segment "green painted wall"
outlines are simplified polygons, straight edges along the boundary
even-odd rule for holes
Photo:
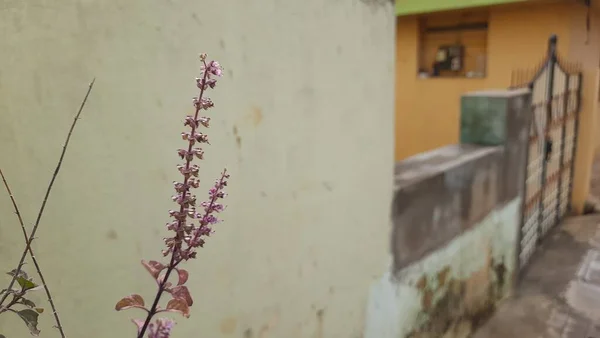
[[[451,1],[445,0],[396,0],[396,14],[399,16],[424,13],[458,9],[496,5],[528,1],[531,0],[455,0]]]

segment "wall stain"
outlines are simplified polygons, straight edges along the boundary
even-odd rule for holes
[[[192,12],[191,17],[199,26],[203,26],[202,22],[200,21],[199,17],[196,13],[193,13]]]
[[[269,328],[270,328],[268,324],[264,324],[261,328],[258,334],[258,338],[262,338],[266,337],[267,332],[268,334]]]
[[[239,135],[237,126],[234,125],[233,128],[233,133],[235,137],[237,149],[241,149],[242,144],[241,141],[242,141],[240,136]]]
[[[437,273],[437,279],[440,287],[441,287],[445,286],[448,276],[450,272],[450,267],[446,266],[448,267],[446,267]]]
[[[255,127],[257,126],[262,122],[263,118],[262,110],[258,107],[256,107],[256,106],[252,108],[251,119],[252,122]]]
[[[234,333],[236,329],[237,323],[236,319],[232,317],[228,317],[228,318],[223,319],[220,324],[220,332],[223,334],[229,334],[227,335]]]
[[[317,322],[317,329],[316,336],[317,338],[321,338],[325,335],[323,335],[324,327],[324,317],[325,311],[324,309],[320,309],[316,312]]]
[[[424,290],[427,286],[427,276],[424,275],[417,281],[416,286],[419,290]]]
[[[224,51],[226,47],[225,42],[223,39],[220,39],[219,42],[220,47],[221,47]]]
[[[252,338],[253,336],[253,332],[251,328],[247,328],[244,332],[244,338]]]
[[[110,240],[114,240],[118,239],[118,235],[116,231],[113,229],[111,229],[107,232],[106,237]]]
[[[421,291],[421,302],[422,308],[414,328],[405,338],[457,337],[466,338],[471,337],[475,330],[488,320],[495,311],[497,302],[504,296],[504,288],[506,276],[506,266],[501,262],[497,264],[490,258],[484,267],[464,280],[450,277],[452,271],[448,265],[434,275],[436,276],[428,283],[428,276],[424,275],[417,281],[415,287]],[[479,288],[473,290],[469,289],[478,283],[485,274],[490,274],[488,285],[483,287],[484,292],[478,292]]]
[[[168,177],[165,171],[161,170],[157,172],[157,177],[158,175],[159,180],[163,181],[167,181],[168,179]]]

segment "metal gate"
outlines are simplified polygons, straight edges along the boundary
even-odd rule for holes
[[[540,66],[531,70],[513,72],[511,80],[511,88],[530,87],[532,94],[532,111],[533,117],[530,130],[525,185],[525,199],[523,205],[519,249],[519,261],[521,269],[526,266],[536,247],[552,227],[559,223],[570,209],[570,205],[578,129],[582,75],[578,65],[566,63],[557,55],[557,37],[554,35],[549,38],[547,54]]]

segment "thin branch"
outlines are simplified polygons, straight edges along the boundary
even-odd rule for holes
[[[55,319],[56,325],[60,333],[62,338],[65,338],[64,330],[61,324],[60,319],[54,303],[51,294],[41,270],[40,266],[31,247],[29,245],[28,250],[33,262],[36,270],[49,301]],[[12,204],[22,230],[23,235],[26,243],[28,242],[29,238],[27,234],[22,216],[15,199],[11,189],[1,169],[0,170],[0,175],[2,180],[11,200]]]
[[[80,117],[95,82],[95,77],[89,85],[87,92],[72,123],[68,133],[60,156],[58,162],[48,186],[41,206],[39,211],[31,233],[26,242],[26,247],[22,254],[15,273],[7,289],[10,290],[13,288],[16,278],[20,273],[26,257],[27,253],[31,251],[31,244],[34,239],[40,223],[46,204],[55,181],[63,162],[64,157],[74,129],[76,124]],[[55,308],[53,300],[49,297],[49,301],[53,309],[55,319],[57,322],[62,338],[66,337],[65,336],[60,323],[59,318]],[[4,302],[9,292],[6,292],[0,300],[0,305]],[[45,288],[46,288],[43,278],[40,273],[40,277]]]

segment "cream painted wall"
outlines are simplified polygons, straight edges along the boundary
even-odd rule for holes
[[[201,175],[209,185],[225,164],[232,175],[224,220],[197,260],[189,263],[191,289],[196,300],[190,320],[178,319],[175,337],[361,337],[370,284],[387,270],[390,196],[392,188],[394,113],[394,7],[387,1],[226,1],[154,0],[104,1],[96,0],[24,1],[10,0],[0,3],[0,165],[10,181],[27,223],[32,223],[70,123],[90,79],[97,77],[96,85],[77,128],[34,246],[45,272],[69,337],[134,337],[134,327],[128,319],[141,313],[113,311],[116,300],[135,291],[149,298],[155,287],[138,261],[159,258],[172,189],[171,182],[178,178],[175,167],[184,114],[190,113],[199,52],[207,52],[225,65],[225,76],[214,93],[213,127],[208,131],[212,142]],[[0,193],[0,267],[8,271],[17,261],[22,247],[19,229],[5,193]],[[14,318],[2,316],[0,329],[9,338],[29,336],[24,326]],[[43,338],[58,337],[49,312],[45,312],[41,324]],[[41,291],[35,299],[44,302]]]

